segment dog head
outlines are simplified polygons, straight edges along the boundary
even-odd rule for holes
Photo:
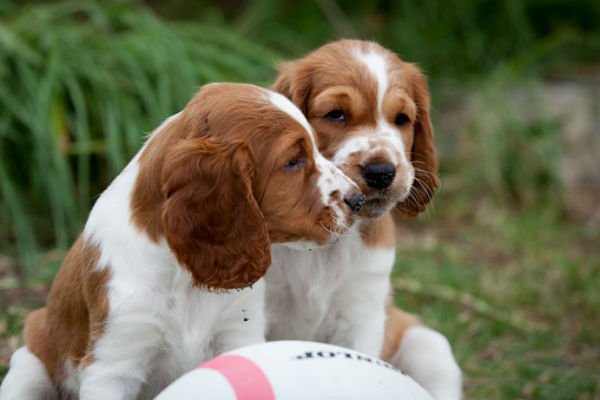
[[[431,201],[438,185],[436,153],[433,142],[433,131],[430,119],[430,99],[426,78],[415,65],[405,62],[388,50],[373,42],[353,40],[342,40],[325,45],[301,59],[280,64],[280,74],[272,88],[288,97],[302,110],[317,133],[319,149],[358,184],[367,199],[359,214],[366,218],[376,218],[396,207],[406,215],[414,216],[422,212]]]
[[[163,237],[181,265],[189,270],[198,286],[213,289],[230,289],[250,285],[264,275],[270,264],[270,247],[272,243],[290,243],[307,242],[326,245],[332,242],[353,223],[354,213],[361,207],[364,197],[354,183],[318,151],[312,129],[300,111],[289,100],[277,93],[251,85],[219,83],[207,85],[199,91],[181,112],[169,120],[151,136],[139,159],[140,170],[132,201],[134,222],[156,241]]]

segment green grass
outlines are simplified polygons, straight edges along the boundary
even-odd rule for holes
[[[399,281],[396,297],[397,305],[420,314],[424,321],[448,335],[465,374],[466,399],[596,399],[600,397],[600,320],[597,311],[600,307],[600,254],[594,249],[600,238],[599,232],[585,232],[579,226],[556,218],[553,212],[545,213],[533,209],[517,213],[497,208],[489,208],[477,216],[463,216],[457,219],[455,214],[445,214],[451,205],[443,195],[437,200],[438,212],[432,220],[412,222],[401,237],[395,275]],[[402,236],[412,239],[403,245]]]

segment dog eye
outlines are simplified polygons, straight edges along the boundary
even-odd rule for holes
[[[345,115],[343,111],[338,109],[336,109],[329,112],[325,115],[326,118],[334,122],[342,123],[345,122]]]
[[[402,126],[406,124],[411,122],[409,117],[404,113],[401,113],[396,116],[395,121],[394,121],[397,126]]]
[[[288,161],[285,165],[285,168],[289,170],[298,170],[302,168],[306,165],[306,158],[304,157],[300,157]]]

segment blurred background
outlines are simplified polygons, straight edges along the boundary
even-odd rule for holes
[[[418,63],[430,78],[436,139],[440,151],[442,187],[427,214],[399,225],[399,249],[394,281],[398,306],[421,315],[425,322],[449,336],[465,374],[466,399],[600,399],[600,65],[600,2],[593,0],[466,1],[318,0],[307,1],[239,0],[209,1],[0,1],[0,378],[6,371],[9,356],[17,346],[25,312],[44,303],[48,287],[69,245],[79,232],[95,199],[139,148],[146,133],[184,105],[201,84],[211,81],[244,81],[268,86],[276,75],[275,62],[298,57],[328,41],[343,38],[375,39],[407,60]]]

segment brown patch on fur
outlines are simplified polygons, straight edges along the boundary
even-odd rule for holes
[[[437,176],[438,170],[438,161],[434,141],[434,133],[430,117],[430,97],[426,78],[417,67],[411,64],[407,64],[407,69],[410,73],[412,85],[412,95],[417,107],[417,113],[414,125],[414,135],[410,158],[415,170],[415,180],[408,198],[397,205],[398,209],[408,216],[415,216],[424,211],[428,204],[432,201],[434,194],[440,183]]]
[[[103,332],[109,308],[106,287],[109,277],[109,270],[106,268],[100,271],[96,270],[100,252],[96,246],[84,243],[83,238],[80,236],[69,251],[53,283],[48,299],[47,306],[31,313],[26,319],[24,332],[26,347],[43,362],[51,378],[56,382],[60,382],[64,377],[64,366],[66,361],[70,361],[74,367],[88,364],[91,360],[94,343]]]
[[[388,248],[393,249],[396,247],[395,232],[395,227],[393,219],[390,213],[388,213],[383,216],[366,224],[362,227],[361,234],[364,243],[367,247],[376,248]]]
[[[342,87],[350,92],[349,96],[350,100],[358,98],[364,99],[365,104],[373,104],[377,98],[377,83],[369,74],[365,74],[366,66],[358,64],[354,55],[349,49],[356,48],[366,52],[371,44],[368,42],[348,40],[342,40],[325,45],[299,60],[281,63],[278,67],[280,73],[272,89],[281,93],[292,100],[302,110],[304,114],[310,117],[312,111],[308,109],[312,100],[327,89],[338,87]],[[336,68],[336,66],[344,66],[344,68]],[[364,111],[369,114],[369,109]]]
[[[390,295],[386,305],[387,317],[385,325],[384,343],[380,355],[381,359],[387,362],[391,362],[392,358],[396,355],[400,347],[403,336],[407,329],[414,326],[421,325],[419,318],[415,315],[403,311],[395,307],[392,302],[392,296]]]
[[[163,234],[161,218],[161,205],[163,201],[161,182],[157,177],[162,175],[165,154],[165,150],[184,138],[187,134],[180,114],[167,123],[161,130],[153,134],[146,144],[139,158],[139,173],[132,194],[131,206],[133,223],[150,237],[153,241],[157,242]]]
[[[163,194],[165,198],[162,219],[166,239],[180,263],[190,269],[195,282],[199,287],[231,289],[250,285],[263,276],[271,262],[270,255],[270,242],[264,217],[253,194],[252,179],[255,174],[255,167],[247,150],[237,146],[224,146],[202,139],[191,139],[179,143],[169,151],[164,165],[163,180]]]

